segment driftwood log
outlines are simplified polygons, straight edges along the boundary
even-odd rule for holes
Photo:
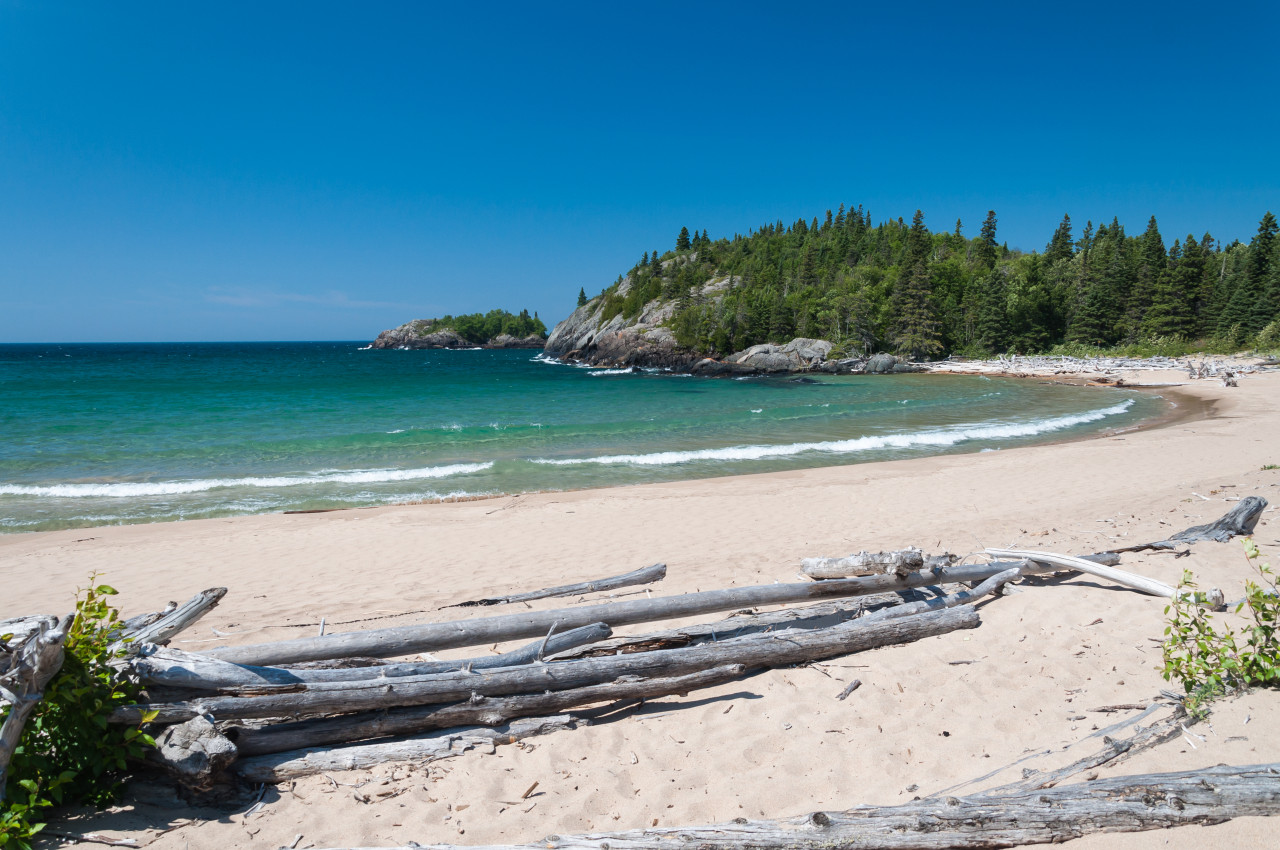
[[[1190,527],[1162,541],[1118,548],[1116,552],[1136,552],[1150,549],[1159,550],[1174,550],[1178,544],[1186,544],[1205,541],[1226,542],[1236,536],[1246,536],[1252,534],[1261,515],[1268,505],[1267,499],[1257,496],[1245,496],[1229,511],[1217,520],[1211,523]]]
[[[543,657],[608,638],[612,632],[605,623],[596,623],[552,635],[511,652],[454,661],[417,662],[345,668],[296,669],[242,665],[170,648],[144,647],[126,665],[143,680],[154,684],[208,690],[288,684],[393,679],[447,672],[511,667],[531,663]]]
[[[1098,832],[1134,832],[1191,825],[1212,825],[1243,816],[1272,816],[1280,814],[1280,763],[1238,767],[1221,766],[1199,770],[1098,779],[1087,783],[995,796],[950,797],[914,801],[898,806],[860,806],[843,811],[819,812],[783,820],[750,820],[743,818],[713,826],[652,828],[632,831],[549,837],[521,848],[549,850],[711,850],[715,848],[774,848],[790,850],[826,850],[830,848],[858,848],[862,850],[941,850],[945,848],[999,848],[1041,843],[1056,843]],[[460,850],[457,845],[414,844],[424,850]]]
[[[227,594],[227,587],[214,587],[200,592],[181,605],[172,604],[157,615],[142,615],[126,621],[119,640],[111,648],[129,653],[146,644],[162,645],[168,643],[174,636],[192,625],[210,611]]]
[[[998,591],[1007,583],[1017,580],[1021,575],[1021,568],[1013,567],[991,577],[970,590],[959,591],[953,594],[933,599],[910,602],[881,609],[864,616],[860,622],[867,622],[907,617],[930,611],[935,611],[972,603],[983,597]]]
[[[926,557],[920,549],[910,548],[904,550],[870,553],[864,551],[841,558],[806,558],[802,560],[802,571],[809,577],[820,580],[889,573],[904,575],[913,571],[942,568],[953,565],[959,558],[949,553]]]
[[[397,708],[378,712],[318,719],[259,727],[233,727],[224,731],[242,755],[256,755],[384,737],[418,734],[426,731],[471,725],[494,726],[520,717],[552,714],[592,704],[668,696],[719,685],[740,677],[747,668],[739,664],[721,666],[682,676],[618,680],[603,684],[546,693],[491,698],[480,696],[462,703],[443,706]]]
[[[0,802],[4,799],[9,766],[15,751],[20,742],[25,723],[41,699],[49,682],[61,668],[64,657],[63,646],[74,617],[73,613],[60,620],[50,617],[39,623],[19,645],[14,646],[0,671],[0,695],[9,705],[3,724],[0,728]]]
[[[554,717],[524,718],[498,729],[484,728],[449,730],[437,734],[376,744],[359,744],[342,747],[298,751],[253,757],[237,761],[233,768],[240,778],[253,783],[277,783],[321,772],[364,769],[388,762],[410,762],[421,763],[456,756],[473,749],[482,748],[491,753],[497,745],[512,743],[530,737],[578,727],[586,722],[564,715]]]
[[[899,644],[979,625],[979,615],[970,605],[882,622],[851,622],[816,631],[797,630],[745,637],[713,644],[676,649],[482,671],[446,673],[390,680],[263,687],[256,696],[214,696],[187,702],[137,705],[118,708],[110,718],[113,723],[137,723],[148,711],[156,711],[159,723],[181,722],[201,714],[211,714],[218,720],[276,717],[310,717],[404,706],[462,702],[474,695],[493,696],[560,690],[610,682],[623,675],[656,676],[680,675],[727,664],[742,664],[749,668],[781,666],[827,658],[891,644]]]
[[[1053,553],[1037,551],[988,548],[985,553],[997,558],[1021,558],[1049,564],[1056,568],[1074,570],[1096,576],[1148,594],[1173,599],[1177,594],[1176,589],[1160,581],[1099,564],[1095,562],[1081,558]]]
[[[814,582],[752,586],[553,610],[337,634],[265,644],[211,649],[204,654],[240,664],[275,665],[356,655],[386,657],[465,646],[471,646],[544,636],[554,624],[560,630],[604,621],[612,627],[760,606],[866,595],[946,583],[980,582],[1014,565],[1006,563],[960,566],[905,575],[882,575]]]
[[[665,563],[654,565],[607,578],[554,587],[518,594],[473,600],[442,607],[470,607],[499,605],[531,601],[539,599],[574,595],[611,590],[623,587],[654,583],[665,578],[667,570]]]

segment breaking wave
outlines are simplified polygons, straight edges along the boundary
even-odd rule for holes
[[[1126,412],[1133,404],[1131,399],[1119,404],[1088,412],[1026,422],[984,425],[968,425],[910,433],[867,436],[844,440],[768,445],[747,445],[710,449],[563,459],[532,459],[534,463],[563,466],[586,464],[613,464],[643,466],[658,466],[703,461],[749,461],[798,455],[809,452],[836,454],[846,454],[887,449],[908,449],[916,447],[945,448],[969,441],[1007,439],[1036,436],[1096,421]]]
[[[0,495],[15,495],[72,498],[99,497],[131,497],[187,494],[232,487],[276,488],[331,483],[377,483],[442,478],[484,471],[493,467],[493,462],[454,464],[413,469],[382,469],[319,473],[313,475],[200,479],[181,481],[63,484],[43,486],[0,484]]]

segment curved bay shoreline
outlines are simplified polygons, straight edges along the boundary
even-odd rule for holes
[[[1280,444],[1280,375],[1245,375],[1237,388],[1206,380],[1157,391],[1177,399],[1168,416],[1124,432],[984,454],[971,453],[603,489],[538,493],[432,506],[392,506],[309,515],[268,515],[21,534],[0,537],[0,571],[8,610],[61,610],[92,568],[121,590],[120,604],[129,615],[214,584],[230,586],[230,595],[179,647],[193,649],[294,637],[325,618],[342,630],[457,617],[438,608],[488,591],[565,584],[662,560],[670,569],[657,594],[794,579],[801,557],[913,546],[963,553],[998,544],[1079,553],[1151,538],[1221,515],[1230,499],[1256,492],[1274,503],[1280,495]],[[319,777],[282,790],[250,824],[219,810],[170,810],[140,801],[60,828],[134,838],[156,848],[287,846],[299,832],[317,846],[385,846],[416,842],[511,843],[550,834],[781,816],[860,803],[895,803],[965,782],[1035,752],[1062,751],[1117,719],[1091,707],[1146,700],[1168,685],[1158,674],[1161,602],[1078,577],[982,605],[981,628],[796,669],[776,670],[681,699],[672,698],[527,747],[461,757],[436,770],[383,779],[404,795],[370,806]],[[1194,749],[1180,739],[1101,772],[1104,776],[1263,761],[1273,756],[1280,715],[1275,693],[1259,692],[1222,705]],[[1208,585],[1235,586],[1247,572],[1239,544],[1199,544],[1187,560],[1156,554],[1125,556],[1123,567],[1173,584],[1188,566]],[[1083,839],[1079,846],[1200,847],[1206,840],[1259,845],[1270,824],[1246,819],[1215,827]],[[1280,535],[1269,509],[1255,537],[1274,562]],[[537,807],[503,806],[539,780]],[[1094,750],[1087,743],[1043,760],[1064,763]],[[845,702],[834,697],[854,675],[865,684]],[[367,771],[333,777],[345,783],[369,780]]]

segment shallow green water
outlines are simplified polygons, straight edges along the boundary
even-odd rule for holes
[[[1164,401],[1145,395],[1015,380],[927,375],[790,378],[704,379],[661,373],[622,373],[550,363],[528,351],[389,351],[364,349],[360,343],[220,343],[121,345],[0,345],[0,530],[17,531],[387,503],[455,496],[616,485],[862,462],[950,452],[993,450],[1125,426],[1164,411]]]

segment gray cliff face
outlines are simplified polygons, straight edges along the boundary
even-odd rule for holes
[[[627,319],[620,314],[602,321],[605,298],[596,298],[576,310],[552,330],[546,343],[545,352],[558,358],[614,368],[638,367],[667,369],[709,377],[814,372],[837,374],[908,372],[922,369],[889,354],[877,354],[870,358],[830,358],[834,345],[826,340],[797,338],[786,344],[761,344],[717,360],[679,345],[667,325],[675,311],[675,304],[656,299],[646,304],[638,317]],[[702,297],[715,298],[730,286],[730,280],[714,279],[700,288]],[[626,296],[632,282],[628,276],[619,286],[617,295]]]
[[[674,312],[674,305],[654,300],[645,306],[638,317],[629,320],[620,314],[601,322],[604,299],[598,298],[577,309],[551,331],[545,346],[546,353],[565,359],[618,368],[635,366],[646,368],[664,368],[685,371],[700,358],[698,354],[677,344],[673,334],[665,325]],[[628,277],[619,288],[619,294],[625,296],[631,284]]]
[[[376,349],[433,349],[508,348],[543,349],[545,342],[540,336],[534,335],[524,338],[517,338],[507,334],[501,334],[478,346],[451,329],[435,329],[433,320],[414,320],[398,327],[383,331],[371,345]]]

